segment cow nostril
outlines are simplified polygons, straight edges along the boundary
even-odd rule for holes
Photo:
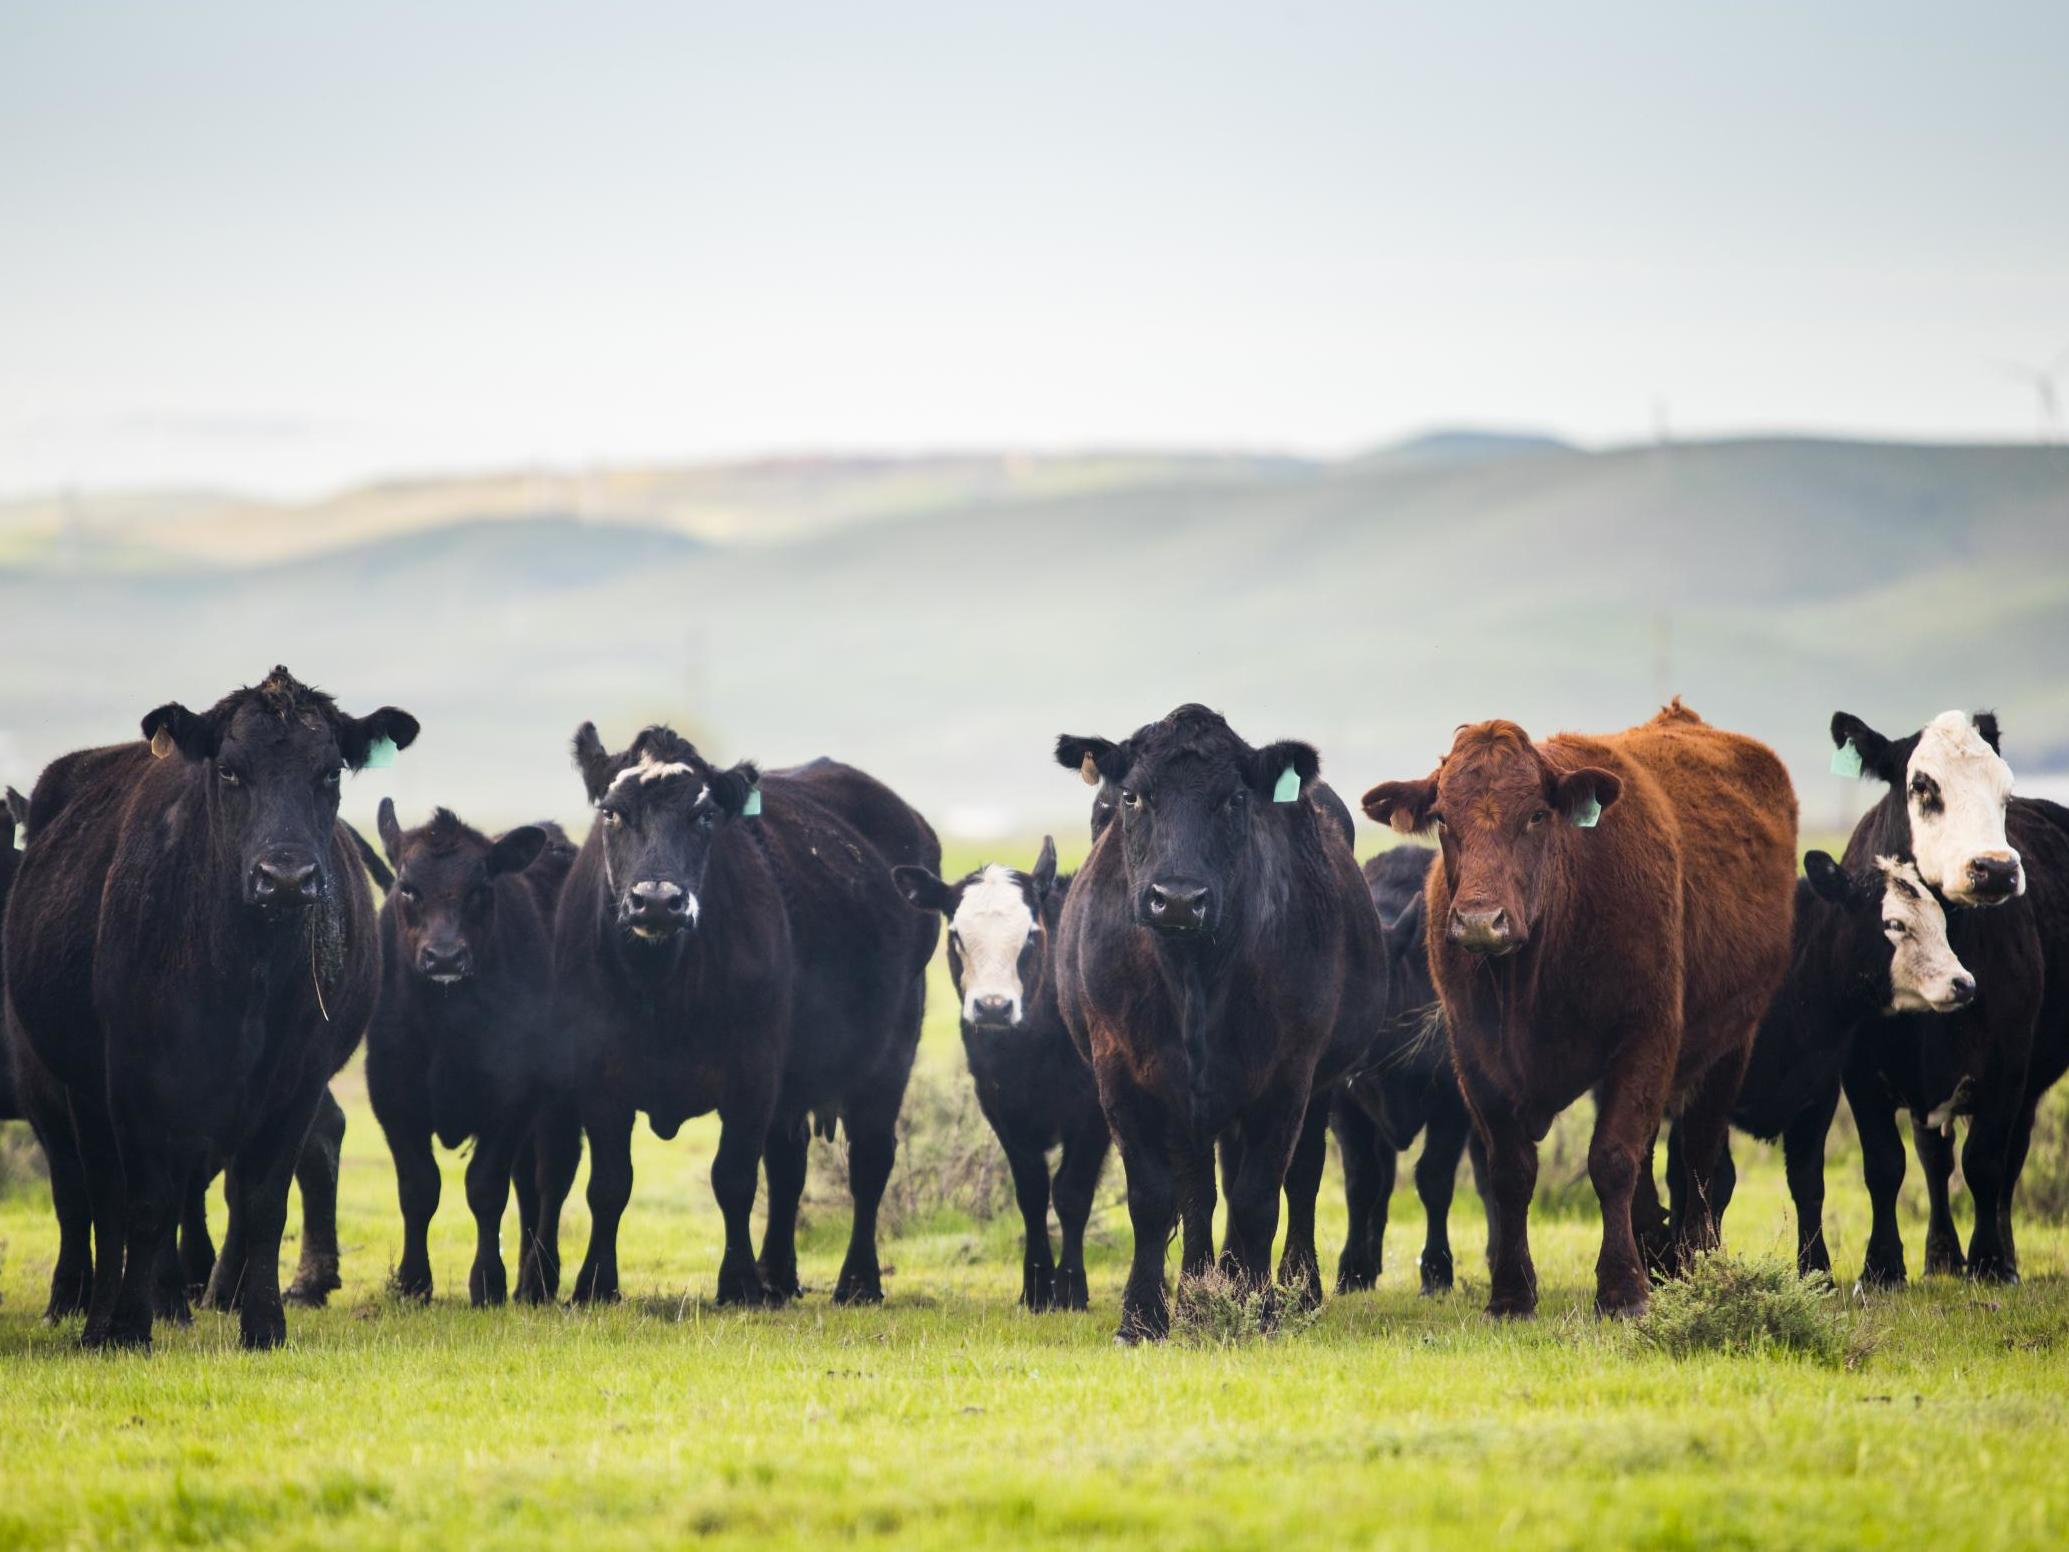
[[[1168,908],[1170,901],[1164,890],[1156,886],[1151,886],[1148,892],[1150,909],[1153,914],[1161,915],[1165,913]]]
[[[1971,977],[1963,975],[1954,978],[1952,984],[1953,999],[1957,1005],[1964,1005],[1973,1001],[1976,989],[1975,983]]]

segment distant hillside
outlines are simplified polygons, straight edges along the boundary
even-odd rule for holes
[[[790,536],[722,539],[570,508],[413,524],[387,519],[374,492],[341,498],[374,537],[260,563],[212,564],[192,545],[156,569],[0,559],[0,600],[15,648],[0,658],[0,775],[19,784],[60,749],[129,734],[141,712],[173,695],[199,705],[281,660],[359,706],[394,701],[423,718],[425,737],[391,775],[357,783],[351,805],[369,810],[384,781],[411,807],[449,801],[490,821],[581,811],[565,743],[585,716],[621,739],[647,718],[673,718],[723,756],[782,762],[835,752],[885,775],[951,830],[1083,824],[1084,789],[1048,761],[1057,731],[1121,733],[1189,698],[1223,707],[1246,735],[1310,737],[1343,790],[1428,770],[1459,721],[1503,713],[1539,731],[1627,726],[1677,691],[1706,716],[1771,740],[1794,766],[1808,823],[1830,824],[1868,795],[1826,773],[1825,719],[1839,706],[1900,732],[1949,705],[1996,706],[2022,778],[2069,763],[2069,450],[1762,440],[1589,453],[1553,447],[1492,458],[1166,460],[1008,476],[1011,460],[839,463],[723,478],[762,490]],[[783,506],[769,491],[812,491]]]

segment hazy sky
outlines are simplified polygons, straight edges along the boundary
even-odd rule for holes
[[[817,448],[1194,443],[1343,451],[1436,423],[1536,425],[1592,441],[1650,435],[1659,404],[1681,435],[1787,428],[1967,438],[2032,436],[2035,395],[1994,365],[2069,351],[2069,4],[1732,5],[907,5],[117,4],[16,0],[0,12],[0,491],[198,481],[293,493],[396,470],[689,457]]]

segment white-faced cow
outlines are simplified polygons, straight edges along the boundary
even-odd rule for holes
[[[1102,831],[1069,894],[1059,926],[1058,981],[1064,1021],[1092,1068],[1125,1167],[1135,1246],[1118,1335],[1124,1342],[1164,1336],[1169,1326],[1163,1255],[1174,1224],[1184,1214],[1183,1274],[1198,1274],[1211,1259],[1215,1146],[1220,1141],[1230,1200],[1225,1261],[1235,1276],[1266,1285],[1282,1190],[1298,1150],[1321,1157],[1326,1105],[1308,1127],[1310,1097],[1350,1068],[1376,1036],[1386,1007],[1386,960],[1376,915],[1343,826],[1312,797],[1320,760],[1311,746],[1293,741],[1252,748],[1208,708],[1188,704],[1118,744],[1086,737],[1058,742],[1061,763],[1084,763],[1119,790],[1120,817]],[[1297,1221],[1290,1225],[1285,1276],[1305,1298],[1319,1295],[1310,1222],[1303,1245]]]
[[[1887,782],[1889,790],[1854,829],[1844,860],[1857,873],[1883,855],[1914,856],[1919,876],[1948,905],[1947,939],[1979,989],[1973,1003],[1944,1019],[1904,1012],[1853,1045],[1843,1085],[1859,1128],[1873,1218],[1862,1277],[1869,1285],[1898,1285],[1906,1275],[1895,1202],[1906,1165],[1894,1112],[1908,1108],[1930,1202],[1924,1269],[2008,1282],[2018,1277],[2011,1207],[2040,1098],[2069,1066],[2069,811],[2046,801],[2014,797],[1995,715],[1950,711],[1906,739],[1889,740],[1849,713],[1835,713],[1830,729],[1836,746],[1854,750],[1863,777]],[[1975,1223],[1965,1259],[1952,1219],[1949,1195],[1955,1116],[1971,1118],[1961,1165],[1975,1208]]]
[[[1057,875],[1054,841],[1047,837],[1031,874],[989,863],[950,885],[920,866],[896,869],[897,884],[917,908],[938,912],[948,924],[949,969],[961,1004],[961,1032],[980,1107],[1005,1151],[1024,1225],[1022,1304],[1032,1310],[1086,1308],[1084,1233],[1110,1139],[1092,1072],[1073,1047],[1057,1006],[1052,941],[1072,878]],[[1048,1224],[1053,1185],[1045,1154],[1061,1144],[1052,1193],[1061,1233],[1061,1259],[1052,1259]]]
[[[829,1136],[836,1119],[847,1133],[854,1220],[835,1301],[874,1302],[883,1297],[875,1218],[895,1153],[895,1123],[920,1035],[926,966],[940,930],[934,915],[915,912],[893,883],[894,866],[940,867],[939,843],[924,819],[874,778],[828,759],[764,775],[747,763],[718,769],[671,729],[650,726],[614,755],[586,723],[574,738],[574,756],[597,816],[563,893],[555,930],[558,1003],[577,1050],[581,1114],[591,1147],[592,1237],[572,1293],[581,1302],[618,1297],[617,1228],[632,1187],[631,1136],[639,1110],[660,1138],[672,1138],[686,1118],[717,1110],[722,1130],[711,1178],[726,1230],[717,1288],[720,1302],[758,1304],[798,1296],[795,1232],[812,1117]],[[750,1248],[750,1214],[763,1161],[771,1183],[767,1225],[759,1262]]]
[[[62,1211],[83,1202],[92,1213],[97,1262],[83,1341],[89,1345],[150,1343],[155,1267],[168,1255],[185,1192],[218,1161],[227,1161],[232,1193],[231,1229],[211,1280],[237,1301],[245,1346],[272,1347],[286,1335],[277,1265],[289,1183],[329,1079],[355,1047],[371,1010],[379,970],[374,914],[356,843],[336,818],[341,774],[365,764],[378,741],[406,747],[418,733],[415,719],[391,707],[357,718],[278,667],[258,687],[236,691],[202,714],[168,703],[143,718],[144,741],[64,756],[45,772],[31,798],[32,834],[8,906],[5,941],[9,1036],[18,1064],[37,1073],[38,1133],[52,1144],[53,1193]]]
[[[1822,1225],[1825,1141],[1854,1044],[1881,1039],[1886,1017],[1899,1012],[1946,1013],[1970,1005],[1977,986],[1948,943],[1946,916],[1910,861],[1878,856],[1869,869],[1850,873],[1821,850],[1804,858],[1805,876],[1797,885],[1793,947],[1788,973],[1760,1026],[1732,1118],[1735,1126],[1758,1138],[1782,1141],[1788,1184],[1797,1214],[1799,1270],[1807,1275],[1832,1269]],[[1669,1191],[1677,1196],[1687,1188],[1677,1132],[1668,1138]],[[1735,1181],[1728,1154],[1713,1208],[1721,1221]]]
[[[501,1304],[507,1294],[499,1231],[512,1184],[518,1191],[521,1240],[518,1297],[534,1304],[552,1299],[559,1284],[558,1218],[579,1163],[579,1121],[572,1102],[575,1056],[553,1014],[552,920],[575,850],[557,825],[547,822],[517,827],[491,839],[441,807],[419,828],[403,831],[390,800],[382,799],[378,829],[397,878],[380,915],[384,963],[381,993],[368,1032],[368,1094],[394,1157],[405,1241],[394,1284],[404,1297],[428,1299],[433,1291],[427,1233],[442,1190],[432,1138],[451,1148],[473,1139],[465,1192],[478,1229],[468,1295],[475,1306]]]

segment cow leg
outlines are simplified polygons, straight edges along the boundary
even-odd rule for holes
[[[171,1224],[155,1259],[151,1298],[155,1318],[184,1326],[193,1323],[179,1238],[180,1223],[192,1196],[192,1180],[204,1177],[205,1170],[197,1167],[176,1192]]]
[[[179,1233],[179,1254],[183,1275],[190,1297],[200,1298],[204,1293],[217,1256],[209,1227],[207,1207],[208,1191],[213,1175],[212,1169],[205,1166],[194,1173],[184,1202]]]
[[[1974,1208],[1975,1217],[1969,1245],[1968,1274],[1976,1280],[1997,1283],[2017,1283],[2020,1277],[2003,1229],[2009,1213],[2008,1175],[2015,1129],[2024,1110],[2024,1099],[2017,1086],[2006,1082],[1995,1087],[2007,1100],[1980,1107],[1972,1119],[1962,1152],[1962,1171]]]
[[[807,1181],[810,1131],[806,1116],[800,1115],[792,1122],[780,1118],[770,1126],[764,1149],[764,1164],[768,1181],[769,1201],[759,1266],[762,1280],[772,1300],[785,1301],[801,1297],[802,1291],[797,1262],[796,1229],[798,1207]]]
[[[1789,1122],[1782,1136],[1787,1180],[1796,1211],[1798,1234],[1798,1269],[1800,1275],[1831,1274],[1831,1261],[1823,1230],[1824,1170],[1826,1139],[1839,1096],[1836,1086],[1816,1099]]]
[[[231,1159],[222,1172],[226,1207],[225,1236],[199,1303],[201,1308],[226,1313],[235,1312],[240,1305],[245,1269],[243,1219],[236,1161]]]
[[[518,1290],[518,1300],[528,1303],[548,1303],[557,1296],[562,1268],[559,1240],[561,1214],[579,1166],[581,1147],[580,1121],[571,1105],[556,1102],[543,1108],[534,1122],[532,1146],[535,1208],[526,1220]]]
[[[1598,1112],[1587,1165],[1601,1207],[1603,1230],[1597,1265],[1596,1309],[1599,1315],[1614,1317],[1642,1315],[1649,1305],[1649,1279],[1634,1233],[1633,1201],[1647,1149],[1660,1124],[1665,1074],[1652,1074],[1635,1065],[1610,1076],[1597,1091]],[[1700,1212],[1707,1233],[1707,1209],[1700,1204],[1696,1166],[1710,1163],[1708,1155],[1698,1155],[1692,1141],[1689,1149],[1691,1214]]]
[[[510,1183],[517,1200],[518,1246],[518,1270],[517,1297],[520,1302],[535,1303],[541,1300],[527,1296],[528,1279],[536,1279],[537,1273],[534,1229],[539,1220],[540,1178],[541,1174],[536,1125],[526,1125],[519,1133],[520,1141],[511,1162]]]
[[[1215,1145],[1186,1143],[1172,1153],[1171,1162],[1183,1232],[1180,1273],[1181,1277],[1198,1277],[1215,1262],[1214,1220],[1219,1200],[1215,1177]]]
[[[1278,1270],[1278,1283],[1296,1294],[1304,1308],[1318,1307],[1323,1295],[1315,1233],[1315,1210],[1326,1159],[1329,1096],[1319,1092],[1311,1095],[1293,1152],[1284,1174],[1287,1221],[1287,1239]]]
[[[631,1137],[635,1115],[630,1105],[591,1101],[582,1107],[583,1128],[589,1140],[591,1167],[587,1195],[593,1225],[584,1261],[578,1272],[571,1298],[577,1303],[615,1303],[620,1295],[617,1255],[617,1229],[633,1188]]]
[[[1424,1145],[1415,1169],[1416,1189],[1426,1215],[1426,1238],[1420,1261],[1420,1292],[1426,1296],[1449,1292],[1454,1287],[1454,1260],[1448,1236],[1448,1223],[1461,1155],[1465,1149],[1470,1122],[1461,1105],[1440,1103],[1426,1124]]]
[[[523,1134],[508,1130],[478,1138],[465,1175],[466,1198],[476,1226],[477,1242],[468,1282],[470,1304],[476,1308],[500,1306],[507,1300],[506,1270],[500,1251],[501,1224],[510,1198],[510,1179]]]
[[[1055,1301],[1055,1269],[1049,1237],[1050,1179],[1044,1151],[1022,1140],[1008,1144],[1001,1138],[1013,1181],[1016,1201],[1023,1220],[1023,1284],[1019,1302],[1030,1311],[1047,1311]]]
[[[2037,1108],[2037,1098],[2029,1098],[2015,1122],[2007,1154],[2003,1184],[2000,1196],[2000,1237],[2006,1262],[2016,1271],[2018,1264],[2013,1225],[2013,1203],[2029,1150]]]
[[[1912,1121],[1913,1144],[1928,1191],[1929,1209],[1924,1264],[1924,1275],[1959,1275],[1967,1269],[1952,1211],[1950,1187],[1954,1161],[1953,1142],[1945,1133],[1914,1114]]]
[[[907,1073],[900,1073],[895,1084],[885,1084],[853,1105],[842,1121],[849,1138],[849,1172],[854,1214],[849,1244],[833,1295],[836,1303],[881,1303],[883,1296],[877,1242],[879,1206],[895,1160],[895,1124]]]
[[[85,1347],[107,1344],[124,1273],[124,1240],[127,1221],[125,1180],[114,1129],[104,1108],[74,1092],[69,1096],[72,1127],[86,1171],[94,1237],[92,1288],[81,1342]]]
[[[1697,1083],[1673,1126],[1672,1143],[1680,1152],[1684,1181],[1683,1198],[1671,1225],[1676,1265],[1685,1271],[1697,1256],[1717,1249],[1720,1239],[1718,1220],[1725,1191],[1721,1181],[1728,1164],[1728,1135],[1731,1116],[1743,1078],[1750,1036],[1735,1053],[1716,1061]]]
[[[1169,1331],[1168,1301],[1164,1278],[1164,1258],[1178,1212],[1179,1186],[1175,1155],[1152,1130],[1155,1121],[1143,1126],[1124,1104],[1110,1108],[1109,1119],[1122,1157],[1133,1238],[1131,1268],[1123,1293],[1121,1320],[1114,1340],[1125,1345],[1164,1339]],[[1188,1205],[1186,1260],[1193,1259],[1195,1215],[1204,1217],[1211,1226],[1211,1207],[1201,1216],[1196,1199]],[[1203,1170],[1194,1157],[1191,1171],[1205,1177],[1207,1191],[1212,1191],[1211,1153]]]
[[[1863,1285],[1888,1288],[1901,1287],[1906,1281],[1903,1247],[1897,1217],[1897,1197],[1906,1169],[1905,1146],[1896,1124],[1894,1107],[1881,1095],[1864,1092],[1880,1085],[1847,1081],[1845,1089],[1860,1137],[1864,1181],[1871,1200],[1872,1223],[1861,1276]]]
[[[1336,1290],[1339,1295],[1373,1287],[1381,1274],[1384,1230],[1397,1163],[1394,1150],[1368,1112],[1348,1093],[1339,1095],[1332,1107],[1331,1124],[1337,1137],[1343,1167],[1348,1224],[1344,1246],[1339,1258]]]
[[[1098,1183],[1111,1140],[1104,1117],[1095,1113],[1075,1130],[1065,1136],[1052,1190],[1061,1232],[1061,1255],[1055,1275],[1054,1306],[1068,1310],[1082,1310],[1088,1307],[1088,1286],[1084,1258],[1084,1237]]]
[[[392,1281],[395,1292],[404,1298],[428,1301],[433,1293],[434,1280],[428,1250],[428,1232],[442,1195],[442,1177],[433,1149],[430,1129],[419,1122],[403,1123],[399,1120],[386,1131],[395,1167],[398,1197],[404,1228],[403,1252]]]
[[[193,1167],[154,1124],[149,1111],[131,1101],[118,1100],[115,1124],[125,1188],[125,1236],[121,1279],[112,1314],[101,1340],[108,1346],[146,1348],[151,1346],[155,1296],[166,1257],[174,1251],[180,1200]]]
[[[772,1127],[767,1108],[757,1107],[744,1115],[722,1113],[720,1142],[711,1170],[711,1184],[723,1218],[725,1239],[717,1281],[716,1296],[718,1304],[760,1307],[773,1302],[754,1254],[751,1236],[751,1212],[759,1186],[762,1157]],[[851,1161],[857,1150],[851,1135]]]
[[[60,1116],[36,1127],[48,1165],[53,1203],[61,1237],[44,1319],[52,1325],[88,1310],[95,1280],[92,1248],[93,1210],[86,1169],[68,1116]]]
[[[1667,1126],[1666,1174],[1669,1200],[1664,1209],[1659,1200],[1654,1160],[1657,1136],[1649,1142],[1634,1183],[1632,1215],[1632,1226],[1649,1274],[1671,1275],[1675,1269],[1672,1225],[1678,1221],[1684,1209],[1687,1183],[1678,1125]]]
[[[1286,1186],[1290,1165],[1301,1143],[1308,1110],[1307,1095],[1281,1093],[1265,1096],[1243,1119],[1244,1145],[1240,1175],[1229,1185],[1230,1238],[1238,1243],[1233,1272],[1246,1285],[1264,1290],[1270,1286],[1270,1254],[1277,1235],[1281,1195]]]
[[[296,1177],[302,1208],[301,1246],[296,1274],[284,1297],[286,1303],[313,1308],[323,1308],[330,1292],[342,1287],[336,1217],[337,1192],[342,1145],[346,1130],[346,1116],[326,1086],[297,1160]]]
[[[1474,1108],[1485,1165],[1485,1189],[1490,1205],[1490,1296],[1486,1313],[1496,1317],[1528,1318],[1534,1316],[1537,1303],[1537,1282],[1528,1242],[1528,1214],[1538,1171],[1537,1143],[1520,1118],[1498,1100],[1476,1094]]]
[[[243,1283],[239,1304],[241,1344],[248,1349],[268,1349],[282,1344],[288,1331],[279,1283],[279,1259],[290,1185],[323,1089],[321,1084],[277,1110],[241,1148],[234,1177],[239,1187],[239,1216],[243,1225],[245,1253]]]

